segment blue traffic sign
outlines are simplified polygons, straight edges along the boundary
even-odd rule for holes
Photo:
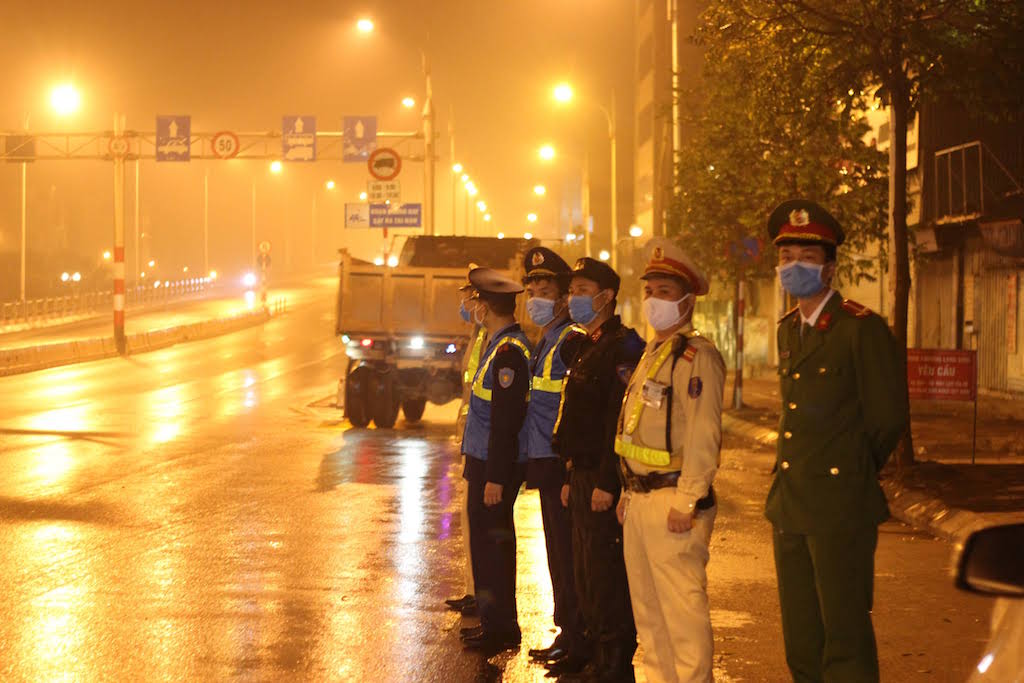
[[[418,203],[393,205],[385,204],[370,204],[369,211],[369,228],[396,228],[421,227],[422,221],[422,204]]]
[[[158,116],[156,120],[156,134],[155,155],[156,161],[190,161],[191,133],[190,116]]]
[[[377,148],[377,120],[375,116],[346,116],[343,120],[343,162],[365,162],[369,156]]]
[[[282,156],[285,161],[316,161],[316,121],[314,116],[284,116],[282,120]]]

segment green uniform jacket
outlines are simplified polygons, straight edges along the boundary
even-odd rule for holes
[[[782,404],[776,466],[766,505],[766,516],[777,527],[786,532],[812,535],[852,530],[878,524],[889,517],[888,505],[878,481],[878,474],[909,425],[908,400],[904,359],[884,319],[859,304],[843,300],[837,291],[826,304],[815,326],[805,329],[801,339],[801,316],[796,308],[784,317],[778,326],[779,369]]]

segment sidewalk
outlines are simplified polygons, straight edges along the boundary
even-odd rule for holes
[[[981,396],[978,405],[976,465],[971,463],[973,404],[946,402],[913,402],[911,426],[917,462],[910,468],[882,479],[893,515],[908,524],[955,542],[977,527],[1024,520],[1024,401]],[[723,430],[767,444],[776,443],[780,403],[777,377],[773,375],[743,379],[744,408],[723,413]],[[730,377],[725,396],[725,405],[732,405],[732,382]]]

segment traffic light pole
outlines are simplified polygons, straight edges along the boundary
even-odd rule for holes
[[[429,62],[425,53],[421,53],[425,83],[425,100],[422,114],[423,120],[424,152],[424,199],[423,206],[425,235],[435,235],[435,164],[434,141],[434,108],[432,100],[432,88]]]

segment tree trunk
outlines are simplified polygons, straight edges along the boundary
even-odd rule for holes
[[[907,216],[907,129],[910,107],[909,85],[900,65],[896,64],[893,70],[894,76],[891,80],[890,127],[891,141],[889,155],[889,266],[890,320],[893,332],[899,344],[906,366],[906,349],[908,345],[909,301],[911,284]],[[911,434],[909,430],[896,452],[896,465],[899,470],[914,463],[914,454]]]
[[[735,372],[733,398],[733,408],[739,411],[743,406],[743,376],[744,354],[745,297],[745,277],[741,274],[736,284],[734,308],[735,360]]]

